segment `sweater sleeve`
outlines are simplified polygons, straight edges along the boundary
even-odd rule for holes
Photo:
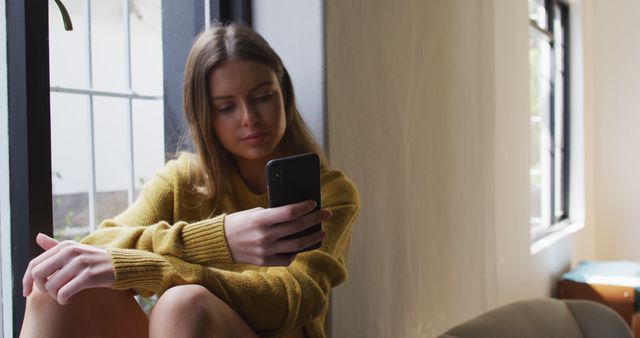
[[[162,294],[172,286],[186,284],[201,284],[232,307],[261,336],[280,336],[303,325],[318,316],[327,304],[331,288],[343,282],[347,276],[346,257],[351,235],[351,230],[359,210],[359,199],[354,186],[343,176],[338,180],[334,180],[327,188],[323,187],[323,206],[333,212],[333,217],[322,225],[327,235],[320,249],[299,254],[289,267],[276,267],[238,272],[229,271],[219,267],[208,267],[201,264],[194,264],[176,256],[145,251],[114,248],[109,249],[113,259],[115,274],[114,289],[133,289],[142,294]]]
[[[159,255],[168,255],[197,264],[211,265],[229,263],[233,263],[224,232],[224,214],[195,222],[189,222],[179,221],[171,224],[174,220],[174,197],[179,189],[185,189],[181,184],[185,179],[181,178],[187,171],[188,159],[183,156],[179,160],[171,161],[146,184],[141,193],[132,206],[112,220],[107,220],[101,223],[99,229],[91,233],[80,242],[86,244],[110,248],[129,249],[136,249],[155,253]],[[197,201],[180,201],[180,203],[192,203],[197,208]]]

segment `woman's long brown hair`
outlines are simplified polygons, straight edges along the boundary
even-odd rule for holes
[[[216,137],[211,127],[211,118],[212,110],[209,87],[209,79],[214,69],[226,61],[233,59],[249,60],[262,63],[270,67],[276,74],[283,94],[286,122],[286,128],[281,144],[286,153],[290,155],[307,152],[313,152],[319,155],[323,167],[327,166],[326,156],[309,131],[297,108],[291,79],[280,58],[265,40],[258,34],[245,25],[237,23],[215,24],[197,36],[187,59],[184,80],[184,111],[196,152],[198,170],[194,171],[193,183],[195,188],[205,195],[207,199],[216,200],[228,190],[226,177],[236,170],[233,158]]]

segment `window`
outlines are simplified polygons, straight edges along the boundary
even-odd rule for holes
[[[529,46],[530,76],[530,115],[531,149],[530,184],[531,204],[531,229],[534,239],[543,236],[555,226],[568,218],[569,184],[569,83],[568,45],[569,40],[568,19],[568,5],[558,0],[529,0],[529,15],[530,23]]]
[[[66,5],[73,19],[74,31],[65,31],[54,1],[49,3],[51,110],[52,193],[54,236],[64,239],[79,239],[95,228],[100,221],[117,215],[132,203],[144,182],[164,164],[164,150],[161,3],[152,0],[97,1],[76,0],[65,0]]]

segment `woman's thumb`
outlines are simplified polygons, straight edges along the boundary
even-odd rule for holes
[[[42,233],[39,233],[36,238],[37,243],[42,249],[47,250],[48,250],[56,246],[59,242],[56,240]]]

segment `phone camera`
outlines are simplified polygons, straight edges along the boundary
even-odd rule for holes
[[[282,183],[283,181],[283,172],[282,168],[277,167],[273,169],[272,175],[273,181],[276,183]]]

